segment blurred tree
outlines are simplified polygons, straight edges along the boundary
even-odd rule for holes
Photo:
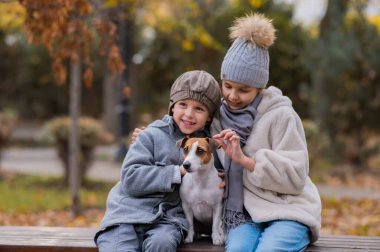
[[[378,115],[380,111],[380,94],[378,69],[380,69],[380,60],[375,52],[380,51],[380,38],[376,27],[369,23],[363,12],[369,1],[342,1],[329,1],[327,12],[321,23],[319,38],[311,45],[314,50],[310,49],[310,56],[307,63],[311,74],[313,83],[312,96],[312,110],[314,117],[323,131],[327,132],[331,139],[335,150],[342,158],[351,163],[358,169],[367,169],[366,161],[371,153],[366,148],[366,142],[371,135],[371,132],[378,131]]]
[[[223,1],[194,1],[179,4],[175,1],[166,2],[162,1],[151,6],[155,11],[149,11],[152,15],[139,19],[138,26],[139,33],[135,57],[137,76],[140,104],[144,104],[141,111],[151,111],[154,107],[157,113],[165,113],[167,104],[169,89],[175,78],[184,71],[192,69],[205,69],[219,79],[221,62],[231,42],[228,38],[228,29],[235,18],[251,12],[261,12],[274,19],[278,39],[270,50],[271,59],[270,70],[270,83],[280,87],[293,101],[297,111],[303,116],[308,117],[307,102],[301,92],[301,86],[310,83],[310,76],[305,68],[300,50],[307,44],[310,39],[309,34],[300,27],[292,23],[292,11],[291,6],[279,4],[275,1],[262,0],[252,1],[245,0]]]
[[[273,20],[276,31],[277,38],[272,48],[270,48],[270,82],[268,83],[279,87],[286,96],[288,96],[292,100],[293,106],[302,119],[310,118],[308,107],[309,107],[309,101],[303,90],[309,87],[311,82],[310,72],[306,68],[304,64],[304,58],[307,53],[304,49],[312,40],[310,33],[299,24],[292,23],[292,6],[273,4],[270,7],[269,14]]]
[[[274,19],[274,23],[277,28],[278,39],[270,49],[271,57],[271,70],[270,83],[278,86],[283,89],[285,94],[291,97],[298,112],[303,116],[307,117],[307,103],[299,90],[308,82],[309,75],[304,70],[302,53],[297,53],[309,39],[303,30],[291,22],[291,7],[281,4],[276,1],[251,1],[245,0],[223,1],[212,0],[172,1],[113,1],[109,0],[104,2],[94,1],[97,5],[96,9],[102,9],[102,15],[108,15],[117,25],[117,33],[122,39],[122,30],[118,24],[124,22],[132,22],[132,31],[129,42],[120,44],[121,49],[128,44],[128,59],[123,61],[128,65],[123,76],[128,76],[129,80],[116,80],[112,74],[104,73],[106,67],[98,61],[93,62],[96,69],[94,73],[94,88],[84,93],[82,109],[85,113],[99,116],[99,106],[92,106],[100,103],[103,96],[103,111],[104,121],[108,122],[109,128],[116,132],[117,121],[115,111],[133,111],[162,113],[162,108],[166,107],[170,85],[175,78],[184,71],[197,68],[205,69],[211,73],[218,79],[220,66],[225,53],[231,42],[228,38],[228,28],[236,17],[255,11],[262,12]],[[19,51],[20,57],[27,59],[32,56],[39,59],[34,61],[33,69],[28,64],[18,68],[18,71],[28,71],[29,77],[25,80],[20,80],[20,85],[13,81],[11,85],[5,85],[12,88],[12,95],[7,95],[3,101],[20,102],[20,99],[7,99],[16,95],[26,99],[24,103],[32,106],[20,106],[23,110],[22,116],[39,117],[50,117],[55,113],[62,114],[66,111],[63,105],[67,101],[68,91],[66,86],[47,85],[53,82],[52,73],[43,66],[51,64],[40,48],[34,55]],[[123,85],[130,87],[129,92],[132,106],[128,109],[118,106]],[[141,113],[131,113],[132,126]],[[35,87],[29,92],[22,95],[23,90],[31,85]],[[52,100],[55,92],[67,94]],[[90,49],[93,55],[97,44]],[[104,76],[103,91],[100,83]],[[17,60],[18,64],[29,62]],[[30,48],[28,52],[33,52],[34,48]],[[95,36],[94,43],[99,40]],[[27,80],[29,85],[23,85]],[[108,28],[102,30],[113,30]]]
[[[215,23],[216,18],[221,10],[226,7],[226,3],[222,1],[195,1],[195,0],[183,2],[178,0],[172,1],[164,0],[166,1],[153,1],[148,5],[144,5],[144,10],[141,14],[137,16],[137,27],[139,32],[136,37],[136,50],[133,56],[133,61],[135,65],[136,81],[138,84],[139,102],[142,106],[140,111],[157,113],[161,114],[167,112],[161,108],[167,107],[170,87],[175,78],[185,71],[195,69],[204,69],[209,71],[220,64],[220,52],[223,50],[219,41],[215,40],[211,32]]]
[[[67,71],[65,65],[65,60],[70,60],[70,116],[72,120],[70,130],[69,149],[70,179],[70,183],[72,203],[72,211],[74,216],[78,215],[80,210],[79,195],[80,182],[78,165],[79,141],[78,122],[80,114],[81,88],[81,75],[86,86],[91,87],[93,79],[92,61],[90,57],[90,46],[93,41],[93,33],[98,32],[104,39],[100,52],[104,51],[108,56],[108,65],[110,69],[116,72],[121,72],[124,68],[115,39],[114,29],[108,30],[103,28],[112,25],[110,20],[106,19],[97,12],[96,5],[92,5],[86,0],[76,0],[72,1],[58,0],[53,2],[41,0],[19,0],[26,10],[25,27],[26,25],[29,41],[38,44],[40,43],[47,48],[53,59],[53,67],[55,76],[57,81],[62,84],[66,82]],[[83,74],[81,69],[82,63],[85,67]],[[99,15],[91,15],[95,13]]]
[[[10,1],[0,1],[0,56],[2,60],[0,63],[0,107],[11,107],[18,111],[21,119],[34,120],[38,120],[50,118],[57,115],[67,114],[68,106],[68,85],[54,85],[57,83],[51,70],[52,61],[47,51],[41,44],[37,46],[28,44],[23,24],[24,22],[26,13],[24,7],[16,0]],[[101,104],[102,98],[101,81],[103,77],[103,69],[108,68],[104,65],[104,61],[99,55],[99,49],[101,40],[98,33],[94,33],[94,40],[89,49],[92,61],[92,67],[94,74],[93,86],[83,94],[82,110],[87,115],[98,116],[101,111],[101,107],[96,104]]]
[[[113,74],[107,74],[107,79],[104,80],[104,85],[108,99],[105,104],[105,110],[103,114],[103,120],[108,122],[104,123],[110,128],[114,127],[114,131],[118,137],[119,144],[119,148],[116,154],[116,160],[121,161],[123,160],[128,149],[125,140],[130,131],[135,120],[134,114],[136,104],[132,94],[136,88],[134,81],[132,62],[132,58],[135,48],[134,38],[135,34],[135,21],[137,11],[145,5],[140,1],[107,1],[108,11],[109,15],[117,25],[119,40],[119,45],[121,49],[121,55],[126,68],[124,69],[120,78],[115,80]],[[106,82],[111,82],[114,81],[113,86]],[[149,4],[148,0],[145,4]],[[118,119],[114,118],[118,115]]]

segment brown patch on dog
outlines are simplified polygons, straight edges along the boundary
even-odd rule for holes
[[[200,158],[202,163],[206,164],[206,163],[210,162],[210,161],[212,157],[212,153],[214,148],[214,140],[210,138],[188,138],[184,141],[182,141],[184,150],[191,150],[195,142],[198,142],[197,150],[196,151],[196,155]]]

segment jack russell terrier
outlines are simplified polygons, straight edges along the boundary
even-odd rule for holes
[[[180,195],[185,216],[190,225],[187,236],[184,243],[192,243],[195,234],[194,229],[194,218],[201,223],[210,226],[212,225],[211,237],[214,245],[223,245],[225,242],[225,235],[222,218],[223,200],[223,190],[219,186],[222,180],[219,176],[214,164],[213,150],[218,146],[217,142],[211,138],[192,138],[186,137],[177,142],[178,147],[183,148],[184,156],[183,168],[187,171],[182,180],[180,191]]]

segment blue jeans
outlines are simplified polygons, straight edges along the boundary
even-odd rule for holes
[[[167,223],[158,223],[156,224],[120,224],[101,232],[97,238],[96,243],[100,252],[123,252],[138,251],[161,252],[175,252],[178,246],[181,242],[183,238],[182,233],[178,227],[173,224]]]
[[[227,252],[249,252],[254,251],[258,252],[279,251],[303,251],[310,242],[310,231],[308,227],[298,222],[285,220],[277,220],[263,223],[257,223],[251,222],[237,226],[236,228],[229,229],[227,234],[226,249]]]

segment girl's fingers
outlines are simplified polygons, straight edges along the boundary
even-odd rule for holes
[[[220,147],[224,150],[228,147],[227,146],[223,139],[219,138],[218,135],[215,135],[214,137],[213,135],[213,139],[218,143]]]
[[[231,137],[231,141],[238,140],[236,141],[240,141],[240,137],[237,135],[235,135]]]
[[[240,140],[240,139],[239,135],[235,132],[233,131],[229,131],[231,132],[226,133],[224,139],[230,141],[236,140],[236,139]]]
[[[220,137],[220,138],[224,138],[227,133],[228,135],[228,133],[233,131],[230,129],[226,129],[224,130],[220,131],[222,132],[218,132],[220,133],[216,135]]]
[[[231,142],[234,141],[239,140],[240,142],[240,138],[238,134],[234,131],[230,129],[226,129],[228,130],[224,130],[220,133],[212,137],[220,143],[224,142],[223,140]]]

